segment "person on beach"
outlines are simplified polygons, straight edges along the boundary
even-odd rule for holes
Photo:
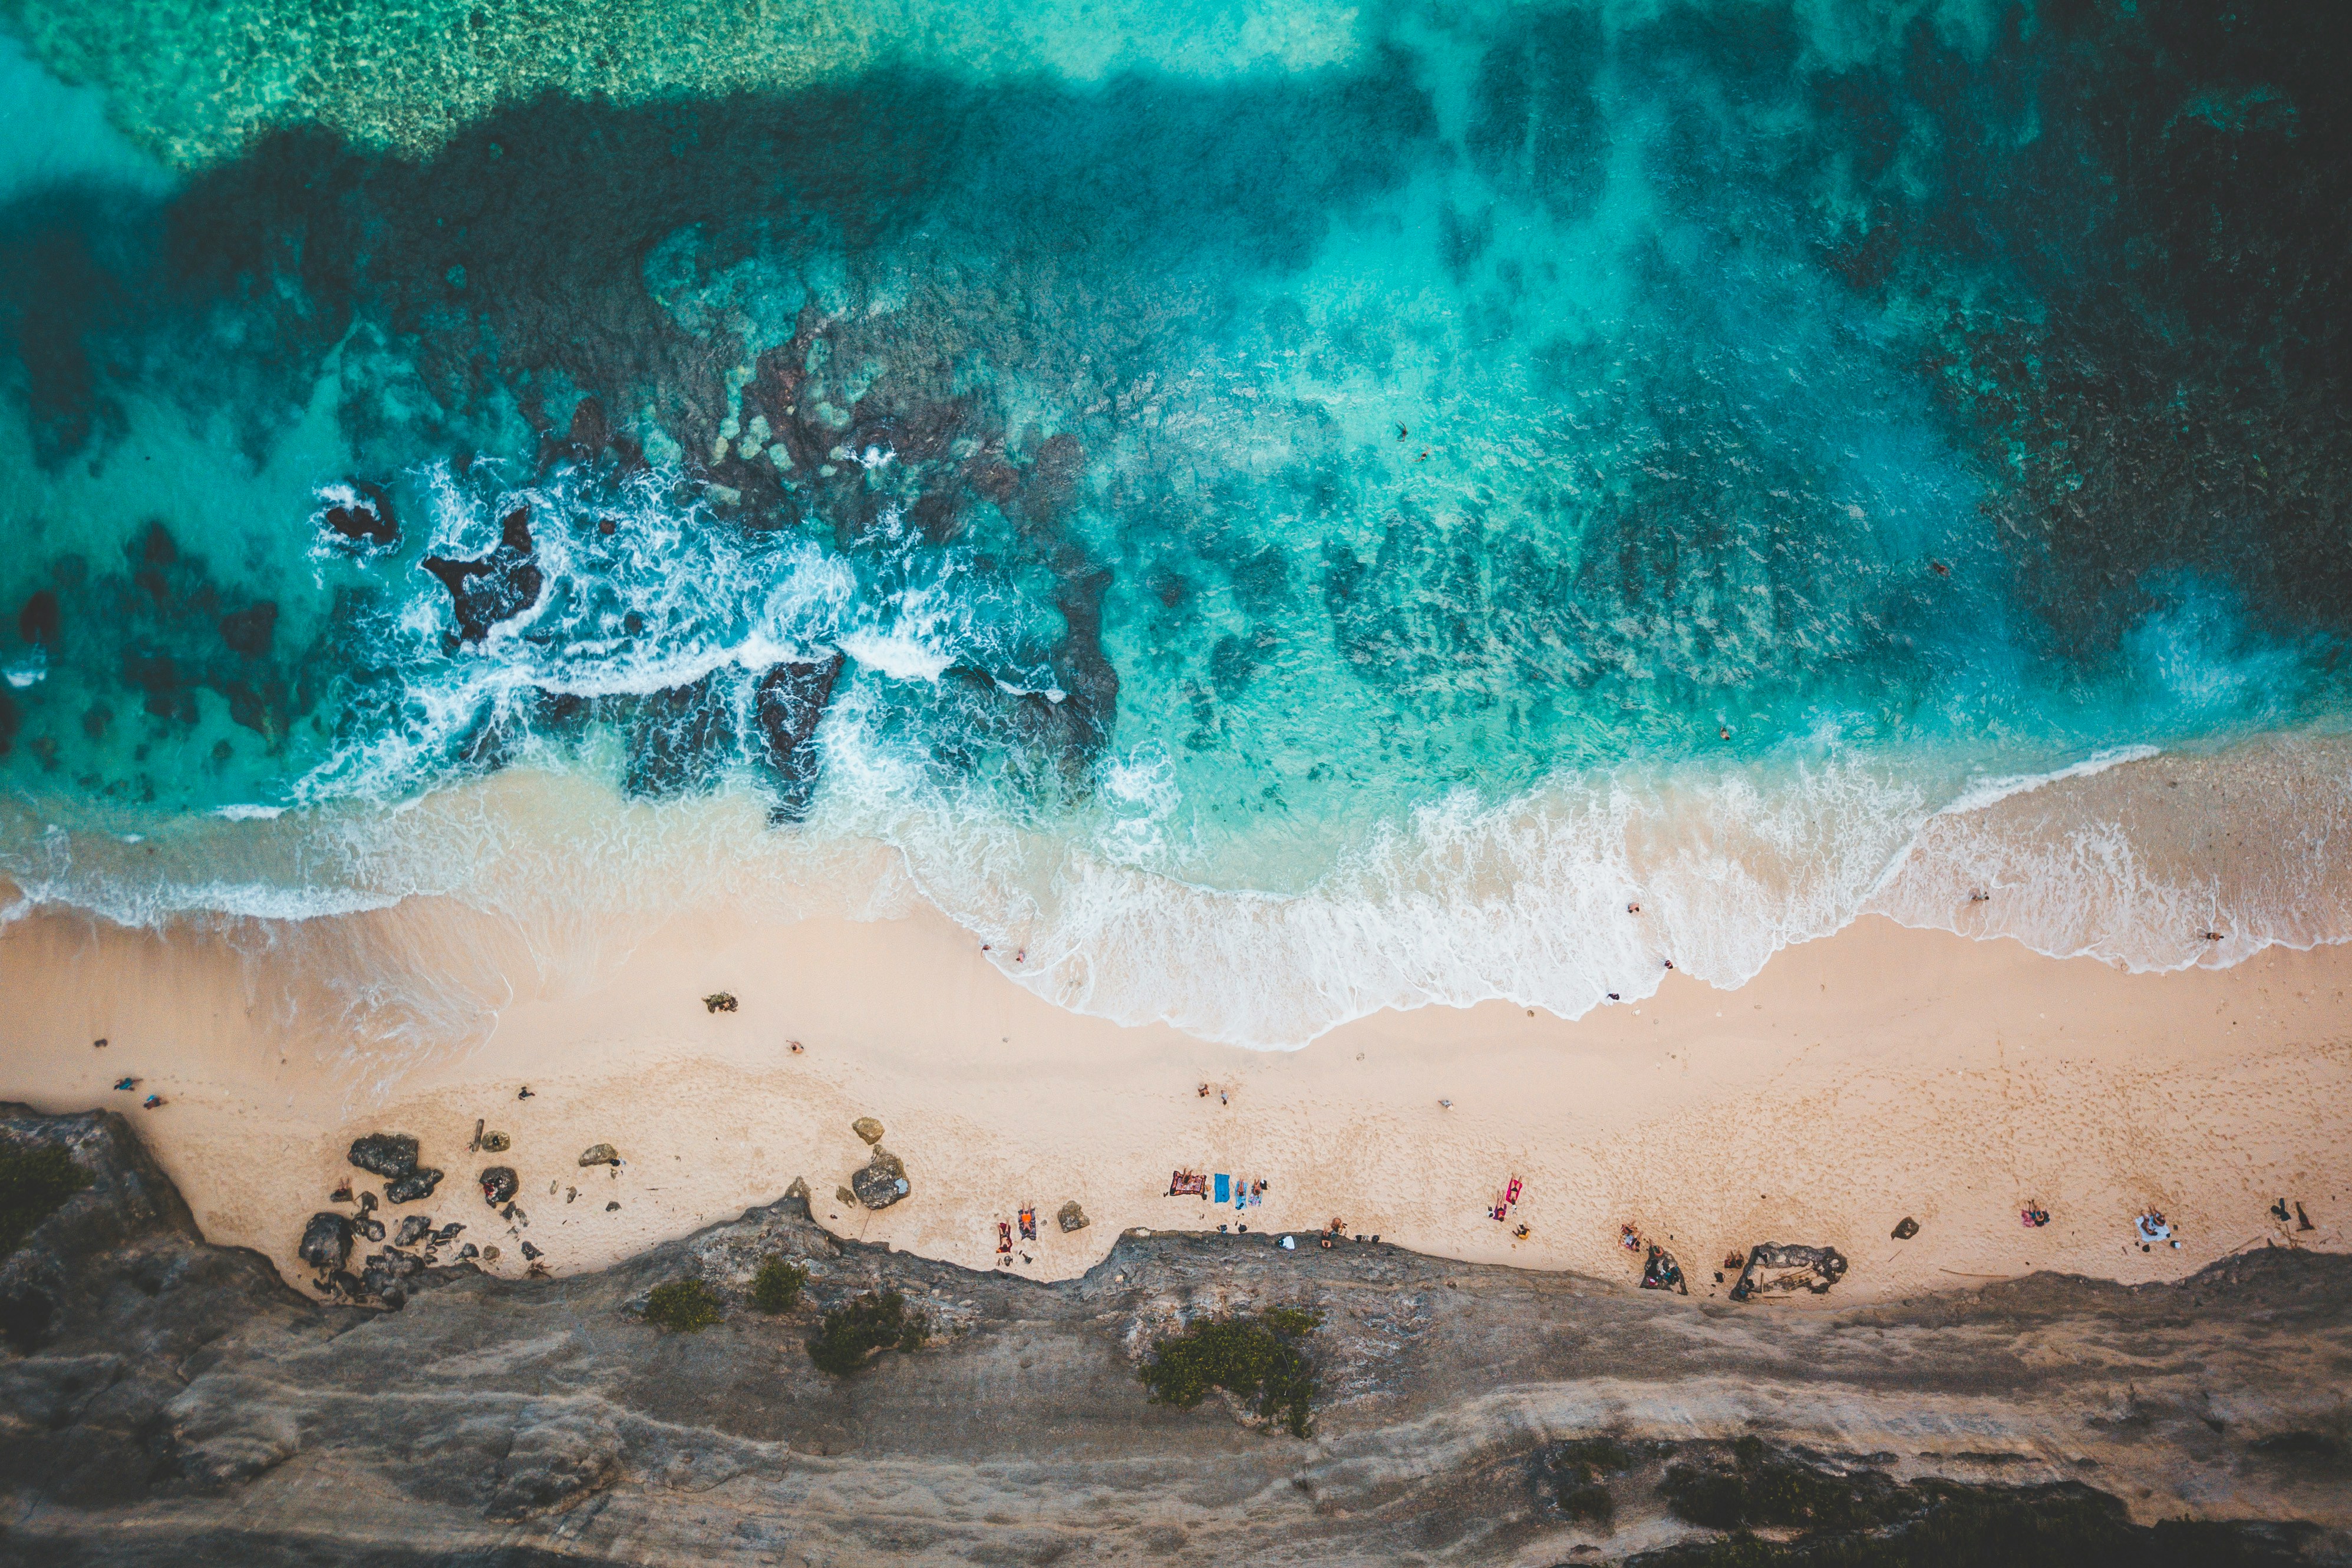
[[[127,1092],[133,1091],[140,1081],[134,1077],[123,1077],[113,1085],[114,1090],[118,1092]]]

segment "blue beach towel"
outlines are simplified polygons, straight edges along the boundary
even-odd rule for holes
[[[1231,1195],[1231,1176],[1227,1174],[1217,1174],[1213,1179],[1213,1201],[1221,1205],[1228,1201]]]

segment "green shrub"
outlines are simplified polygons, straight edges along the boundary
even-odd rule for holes
[[[825,1314],[819,1333],[807,1343],[812,1360],[820,1370],[844,1377],[866,1367],[880,1352],[894,1349],[909,1354],[920,1347],[928,1328],[920,1312],[908,1312],[903,1297],[896,1291],[862,1295]]]
[[[667,1282],[652,1290],[643,1314],[647,1322],[670,1332],[696,1332],[722,1321],[723,1301],[698,1278]]]
[[[0,1146],[0,1259],[14,1253],[37,1226],[71,1197],[89,1185],[90,1176],[74,1162],[67,1150],[52,1145],[28,1147]]]
[[[780,1255],[771,1255],[762,1263],[754,1280],[751,1291],[752,1303],[761,1312],[772,1314],[788,1313],[797,1306],[808,1277],[806,1267],[789,1261]]]
[[[1222,1387],[1240,1398],[1263,1418],[1278,1423],[1297,1437],[1308,1436],[1311,1404],[1317,1388],[1313,1366],[1301,1342],[1320,1324],[1319,1315],[1296,1309],[1276,1308],[1260,1316],[1200,1323],[1160,1341],[1139,1373],[1154,1402],[1188,1409],[1198,1406],[1212,1387]]]

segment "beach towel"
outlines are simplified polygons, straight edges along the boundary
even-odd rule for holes
[[[1221,1172],[1214,1176],[1213,1190],[1213,1201],[1220,1205],[1226,1203],[1231,1196],[1231,1176]]]
[[[1169,1197],[1205,1196],[1207,1180],[1205,1176],[1180,1169],[1172,1173]]]
[[[1018,1213],[1019,1230],[1023,1239],[1034,1241],[1037,1238],[1035,1211],[1033,1207],[1024,1207]]]

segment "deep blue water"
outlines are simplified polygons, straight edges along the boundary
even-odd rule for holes
[[[1781,942],[1843,924],[1928,814],[1990,778],[2048,772],[2126,747],[2207,752],[2258,734],[2342,727],[2352,498],[2352,117],[2332,8],[2165,2],[1832,13],[1763,5],[1367,11],[1303,61],[971,64],[908,46],[719,97],[545,95],[485,109],[427,146],[359,135],[341,104],[289,91],[231,148],[187,139],[206,106],[27,28],[79,87],[18,48],[0,63],[16,122],[0,166],[0,869],[35,896],[143,920],[206,910],[282,915],[469,885],[390,850],[401,808],[508,769],[571,776],[676,813],[748,796],[747,837],[896,844],[923,891],[982,932],[1036,946],[1064,1001],[1286,1040],[1379,1002],[1513,994],[1569,1011],[1653,985],[1664,952],[1728,983]],[[1664,925],[1593,935],[1598,916],[1643,898]]]

